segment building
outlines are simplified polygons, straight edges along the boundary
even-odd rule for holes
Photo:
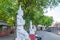
[[[47,31],[50,30],[50,32],[58,34],[60,34],[60,23],[56,23],[54,24],[47,29]]]
[[[42,30],[41,31],[43,30],[44,31],[46,26],[40,25],[37,26],[38,31]]]
[[[10,25],[3,21],[0,21],[0,36],[5,36],[10,34],[11,30],[10,26],[8,26]]]

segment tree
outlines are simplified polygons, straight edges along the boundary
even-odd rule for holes
[[[33,24],[41,24],[46,26],[50,26],[52,24],[53,20],[51,17],[47,17],[43,15],[44,11],[43,12],[44,8],[48,8],[48,7],[52,8],[56,6],[57,6],[60,1],[60,0],[21,0],[20,3],[21,6],[22,4],[22,9],[23,9],[25,14],[24,15],[24,19],[26,20],[26,24],[29,25],[29,21],[32,20],[33,22]]]
[[[3,20],[10,24],[12,26],[13,26],[16,20],[16,16],[18,8],[18,4],[19,5],[21,5],[24,12],[24,18],[26,21],[26,25],[29,25],[29,21],[32,20],[34,24],[35,21],[37,25],[38,23],[39,22],[41,25],[42,23],[38,21],[41,20],[44,20],[40,18],[43,18],[41,17],[45,15],[43,15],[44,11],[43,12],[44,8],[50,7],[51,8],[56,6],[60,1],[60,0],[18,0],[20,1],[16,0],[0,0],[0,20]],[[19,3],[20,3],[21,4],[19,4]],[[47,18],[46,17],[46,19],[47,19]]]
[[[8,23],[12,26],[13,26],[16,20],[16,15],[18,7],[18,1],[16,0],[0,0],[0,20],[6,21]]]
[[[51,25],[53,22],[53,18],[48,16],[43,17],[40,21],[40,24],[46,26],[46,27],[51,26]]]

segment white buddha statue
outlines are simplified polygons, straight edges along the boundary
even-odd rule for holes
[[[16,40],[31,40],[29,39],[29,35],[24,29],[25,21],[22,16],[23,16],[23,11],[20,5],[19,8],[17,16],[17,27],[16,32],[17,30],[16,34],[17,32],[17,36]]]

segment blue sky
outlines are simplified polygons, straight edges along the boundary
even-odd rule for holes
[[[50,10],[50,8],[46,9],[49,11],[43,15],[45,15],[54,17],[53,18],[55,23],[56,22],[60,22],[60,3],[58,6]]]

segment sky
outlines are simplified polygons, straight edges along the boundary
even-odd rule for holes
[[[52,16],[55,23],[56,22],[60,22],[60,3],[58,6],[50,10],[50,8],[46,9],[49,11],[43,15],[49,16]]]

